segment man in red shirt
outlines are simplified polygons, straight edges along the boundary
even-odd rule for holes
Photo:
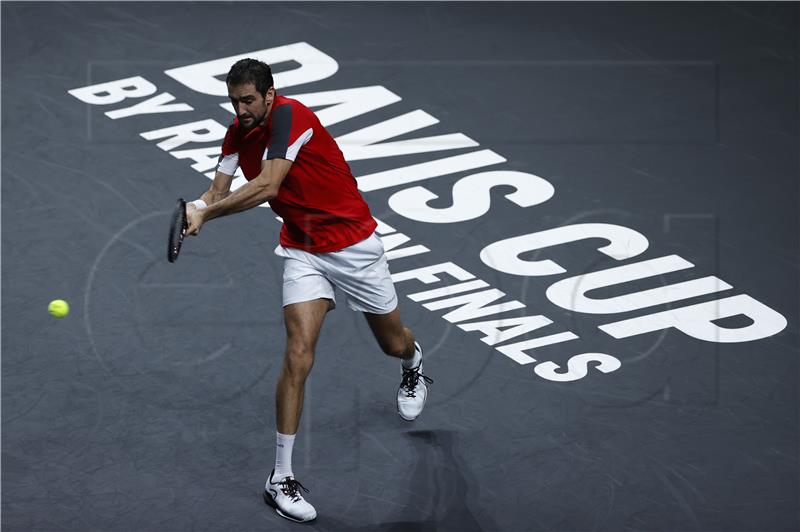
[[[316,517],[316,509],[302,497],[300,490],[308,491],[294,478],[291,464],[292,448],[302,412],[304,384],[313,364],[315,348],[326,312],[335,307],[334,287],[345,293],[349,308],[363,313],[381,349],[388,355],[402,359],[402,380],[397,395],[398,412],[405,420],[413,420],[420,414],[426,401],[429,378],[422,373],[422,350],[409,329],[403,326],[381,239],[375,233],[376,224],[339,147],[311,110],[298,101],[276,94],[269,65],[247,58],[234,64],[225,80],[236,116],[224,139],[219,165],[211,187],[197,201],[187,204],[188,235],[197,235],[205,221],[253,208],[267,201],[283,221],[276,254],[284,258],[283,305],[287,339],[284,361],[276,392],[277,439],[275,468],[265,484],[264,500],[282,516],[295,521],[310,521]],[[232,174],[241,166],[248,183],[231,193]]]

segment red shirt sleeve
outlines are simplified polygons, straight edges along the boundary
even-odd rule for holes
[[[217,171],[229,175],[234,175],[239,165],[239,153],[240,149],[237,132],[237,123],[236,120],[228,129],[224,138],[222,147],[217,166]]]
[[[223,141],[222,148],[221,158],[239,152],[238,139],[236,133],[238,129],[238,119],[234,119],[234,122],[229,126]]]

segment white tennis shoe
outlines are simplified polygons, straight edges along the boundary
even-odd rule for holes
[[[427,384],[432,383],[434,381],[422,373],[422,360],[418,366],[412,369],[402,368],[402,380],[397,393],[397,409],[400,416],[404,419],[408,421],[414,420],[423,410],[428,394]],[[415,341],[415,349],[422,355],[422,349],[419,344]]]
[[[287,519],[298,522],[305,522],[313,520],[317,517],[317,513],[314,507],[302,497],[300,491],[309,492],[305,487],[292,477],[285,477],[283,480],[277,481],[273,478],[274,472],[274,468],[265,486],[265,490],[263,496],[266,504],[274,508],[279,515]]]

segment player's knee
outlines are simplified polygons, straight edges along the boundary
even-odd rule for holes
[[[314,356],[313,352],[310,348],[303,346],[294,346],[287,348],[284,360],[284,367],[290,376],[300,379],[304,379],[310,372],[313,365]]]

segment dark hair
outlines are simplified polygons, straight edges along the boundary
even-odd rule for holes
[[[226,78],[226,83],[235,86],[242,85],[248,83],[253,83],[260,94],[264,95],[273,85],[273,79],[270,66],[263,62],[250,58],[246,58],[238,61],[232,66]]]

